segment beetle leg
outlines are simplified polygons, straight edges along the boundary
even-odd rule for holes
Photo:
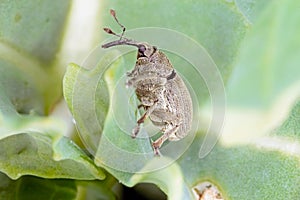
[[[149,106],[145,113],[141,116],[139,120],[137,120],[137,126],[133,129],[132,134],[132,138],[135,138],[139,132],[140,128],[140,125],[150,116],[148,115],[152,115],[151,114],[156,108],[157,104],[156,102],[151,106]]]
[[[180,125],[178,125],[174,126],[174,127],[170,129],[165,132],[164,133],[161,137],[156,140],[157,141],[152,142],[152,146],[154,151],[154,154],[158,156],[160,155],[159,149],[162,145],[169,137],[169,136],[173,134],[178,130],[179,126]]]
[[[148,107],[142,104],[139,104],[137,108],[140,109],[141,108],[146,109],[144,108]]]

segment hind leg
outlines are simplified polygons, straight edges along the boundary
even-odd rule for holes
[[[155,155],[160,155],[159,149],[166,140],[169,139],[169,136],[175,134],[179,127],[179,125],[176,125],[170,129],[165,131],[163,135],[155,141],[151,143],[153,144],[152,145],[154,152]]]

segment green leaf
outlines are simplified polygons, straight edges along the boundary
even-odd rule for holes
[[[107,171],[112,174],[125,185],[129,187],[133,187],[135,185],[139,183],[152,183],[157,185],[161,190],[167,194],[169,199],[179,200],[182,199],[192,199],[192,195],[191,191],[186,183],[184,179],[184,175],[179,165],[171,159],[164,156],[165,157],[156,157],[150,160],[140,171],[133,173],[126,172],[117,170],[106,166]],[[163,165],[166,167],[161,167]],[[152,170],[157,169],[159,170]]]
[[[38,177],[25,176],[15,181],[11,180],[5,175],[0,173],[0,198],[8,200],[13,199],[24,199],[38,200],[43,199],[47,200],[58,199],[75,199],[77,190],[74,180],[54,179],[50,180],[38,178]]]
[[[65,118],[55,116],[47,117],[37,117],[37,115],[49,114],[49,112],[61,97],[61,82],[66,60],[75,55],[80,58],[75,44],[72,51],[69,50],[70,45],[66,36],[73,38],[77,29],[70,23],[76,15],[81,12],[75,9],[76,5],[70,1],[40,1],[28,2],[3,0],[0,4],[0,14],[1,18],[0,25],[0,137],[0,151],[0,171],[5,173],[10,177],[14,179],[27,174],[49,178],[104,179],[104,174],[82,150],[69,139],[63,136],[67,131],[65,126],[70,126]],[[88,43],[94,42],[89,48],[95,44],[95,37],[88,39]],[[99,9],[96,6],[94,12]],[[76,24],[80,31],[80,26]],[[69,32],[65,33],[66,28]]]
[[[297,56],[299,52],[298,45],[300,41],[297,36],[299,32],[295,25],[299,22],[297,20],[300,14],[296,10],[295,2],[290,0],[281,5],[275,2],[268,7],[249,33],[245,39],[237,64],[228,89],[229,93],[228,97],[231,104],[251,106],[255,108],[265,107],[266,108],[270,107],[280,94],[299,80],[300,71],[298,65],[299,57]]]
[[[295,102],[298,98],[300,93],[300,81],[299,83],[300,69],[298,65],[300,61],[298,54],[300,53],[298,46],[300,45],[298,24],[298,19],[300,16],[296,9],[298,2],[290,0],[281,4],[276,1],[270,4],[262,13],[245,39],[233,74],[227,88],[228,106],[227,120],[224,129],[223,140],[229,143],[234,142],[241,143],[268,133],[273,129],[279,126],[284,121]],[[235,134],[239,131],[239,136],[233,136],[230,134]],[[226,140],[226,138],[231,138],[230,140]],[[235,123],[238,119],[239,123]],[[232,138],[236,139],[235,142]]]
[[[173,162],[172,164],[166,167],[159,170],[147,173],[138,173],[134,174],[126,184],[132,186],[138,183],[144,182],[149,183],[153,183],[157,185],[167,194],[169,199],[176,200],[192,199],[192,195],[191,191],[184,182],[184,178],[183,173],[177,163]],[[159,158],[155,158],[150,161],[145,167],[142,171],[147,171],[147,169],[151,170],[154,168],[161,166],[162,162],[168,163],[171,161],[164,157]]]
[[[278,127],[273,131],[271,132],[273,136],[274,135],[279,136],[283,136],[287,138],[294,139],[292,140],[296,139],[296,141],[299,141],[300,137],[300,126],[299,122],[300,116],[300,101],[298,100],[294,106],[293,104],[292,110],[291,110],[289,115],[285,121]]]
[[[23,175],[33,175],[48,178],[63,178],[86,179],[103,179],[105,174],[96,167],[91,159],[69,139],[65,137],[61,134],[65,129],[62,123],[51,117],[24,116],[17,114],[13,107],[7,103],[9,100],[1,90],[0,93],[2,97],[0,101],[0,171],[6,173],[11,179],[16,179]]]
[[[150,152],[152,157],[153,153],[148,139],[132,140],[131,135],[126,135],[121,128],[131,129],[134,125],[134,120],[129,124],[122,117],[127,114],[128,107],[123,104],[124,100],[128,99],[128,95],[125,88],[125,82],[119,81],[125,75],[124,64],[121,60],[114,61],[121,55],[118,51],[112,51],[102,56],[94,69],[79,68],[79,66],[74,64],[69,65],[67,72],[64,79],[64,93],[65,97],[74,117],[78,129],[86,147],[96,158],[96,162],[108,162],[119,165],[119,159],[124,155],[113,152],[116,150],[111,144],[117,145],[122,149],[126,149],[132,152]],[[135,169],[143,167],[145,163],[145,157],[141,154],[143,162],[138,161],[132,162],[132,166],[139,164]],[[135,111],[135,107],[130,107],[131,117],[133,117]],[[110,110],[107,109],[110,103]],[[108,98],[108,93],[111,98]]]
[[[23,51],[43,62],[50,63],[54,60],[55,53],[59,47],[66,16],[70,5],[70,1],[66,1],[62,2],[57,0],[55,1],[46,1],[24,2],[3,0],[0,5],[1,21],[0,27],[6,27],[1,30],[1,35],[2,41],[4,40],[6,44],[19,50],[19,51]]]
[[[197,138],[187,152],[180,158],[179,163],[188,188],[191,188],[202,182],[208,181],[218,186],[222,194],[225,199],[298,199],[300,195],[298,186],[300,182],[299,153],[286,152],[275,148],[271,148],[266,145],[268,138],[262,144],[258,143],[253,144],[227,147],[220,144],[216,145],[212,152],[204,159],[200,159],[194,156],[198,154],[202,139]],[[279,139],[278,146],[287,145],[287,143],[283,143]],[[299,148],[299,143],[293,147]]]
[[[271,131],[266,135],[255,140],[249,141],[245,144],[236,145],[219,142],[208,156],[202,159],[196,158],[192,156],[197,154],[203,138],[198,137],[186,153],[180,159],[178,163],[181,167],[186,181],[185,183],[190,188],[201,182],[209,181],[217,185],[226,199],[298,199],[300,195],[298,187],[300,180],[299,156],[300,148],[299,135],[300,131],[298,123],[299,119],[299,101],[294,106],[290,113],[288,118],[279,127]]]
[[[23,175],[34,175],[46,178],[58,178],[89,179],[103,179],[104,175],[83,152],[68,139],[64,137],[59,139],[56,145],[52,147],[51,139],[53,138],[38,132],[33,132],[27,131],[27,133],[21,133],[12,135],[1,139],[0,142],[1,146],[0,151],[0,158],[1,162],[0,167],[1,171],[5,173],[14,179],[18,178]],[[52,148],[55,148],[53,151]]]
[[[251,0],[235,0],[236,5],[240,11],[247,19],[251,24],[255,22],[255,21],[264,10],[272,1],[272,0],[267,1]]]
[[[60,47],[65,23],[70,5],[70,1],[40,1],[28,2],[3,0],[0,4],[0,28],[0,84],[4,86],[6,93],[18,112],[23,113],[28,113],[32,110],[40,114],[48,113],[50,108],[58,99],[61,95],[61,85],[60,80],[62,76],[62,70],[58,70],[60,66],[56,63],[53,65],[58,51]]]
[[[118,60],[117,62],[113,63],[105,73],[104,78],[107,84],[110,97],[110,104],[107,117],[106,117],[103,131],[101,139],[97,147],[97,150],[95,156],[95,163],[100,166],[104,166],[125,167],[128,172],[136,171],[143,167],[145,164],[153,155],[152,149],[148,138],[137,138],[133,140],[130,135],[132,129],[135,125],[135,116],[137,100],[133,97],[130,99],[131,90],[126,89],[124,77],[125,73],[125,66],[123,60]],[[129,161],[126,166],[119,162],[120,159],[125,161]],[[145,134],[144,132],[139,134]]]
[[[108,111],[109,99],[106,82],[100,79],[106,69],[111,63],[111,58],[117,53],[112,51],[112,54],[104,56],[97,65],[93,70],[86,69],[79,66],[75,64],[70,64],[64,77],[63,88],[65,98],[74,118],[82,140],[88,150],[93,153],[97,150],[97,148],[101,135],[103,128],[106,115]]]

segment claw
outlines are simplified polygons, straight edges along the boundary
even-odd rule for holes
[[[159,150],[159,148],[154,148],[154,156],[161,157],[162,155]]]
[[[158,157],[162,156],[162,155],[159,150],[160,145],[158,144],[156,143],[158,142],[154,142],[151,138],[152,147],[154,152],[154,156],[158,156]]]
[[[131,136],[133,139],[136,138],[136,137],[139,132],[140,128],[141,127],[137,126],[132,130],[132,135]]]

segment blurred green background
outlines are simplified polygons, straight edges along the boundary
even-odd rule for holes
[[[82,1],[36,0],[28,1],[0,0],[0,199],[129,199],[134,197],[127,195],[141,195],[134,198],[159,199],[196,199],[193,189],[197,184],[208,181],[216,185],[225,199],[300,199],[300,170],[299,166],[300,144],[299,108],[300,46],[299,28],[300,22],[300,2],[295,0],[238,0],[234,1],[216,0],[114,1],[100,0]],[[158,27],[171,29],[186,34],[202,45],[218,68],[223,79],[226,90],[226,118],[221,136],[217,144],[207,157],[199,160],[198,153],[205,134],[201,126],[192,145],[180,158],[164,169],[149,173],[125,173],[101,165],[101,160],[94,160],[78,137],[72,118],[76,120],[80,117],[73,109],[72,94],[87,84],[92,73],[79,67],[88,53],[108,37],[101,29],[108,26],[115,30],[121,30],[108,13],[111,8],[116,9],[119,20],[129,29],[148,27]],[[109,88],[101,88],[98,101],[105,101],[96,109],[104,114],[99,118],[103,125],[110,125],[110,121],[105,119],[108,112]],[[204,92],[200,97],[203,101],[199,108],[199,119],[204,127],[209,126],[207,103],[210,99],[210,94]],[[111,66],[114,73],[123,73],[118,66],[133,62],[125,57]],[[144,169],[171,158],[150,159]],[[83,77],[79,87],[73,87],[78,76]],[[139,185],[131,190],[134,185],[145,182],[154,184]],[[105,80],[100,80],[97,86],[105,86]],[[172,64],[180,65],[180,60],[173,59]],[[81,106],[89,104],[82,99]],[[95,71],[93,76],[99,75]]]

